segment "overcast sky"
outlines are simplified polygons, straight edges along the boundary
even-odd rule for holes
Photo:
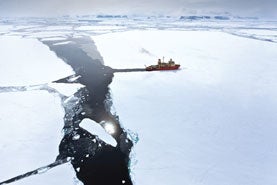
[[[0,15],[5,16],[52,16],[68,14],[95,14],[100,13],[123,14],[171,14],[175,15],[188,14],[216,12],[229,12],[235,15],[267,17],[277,17],[277,0],[0,0]]]

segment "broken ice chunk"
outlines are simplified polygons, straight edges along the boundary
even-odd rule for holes
[[[80,139],[80,135],[78,134],[77,134],[73,136],[73,140],[77,140]]]

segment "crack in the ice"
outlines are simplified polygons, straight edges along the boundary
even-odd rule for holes
[[[87,37],[69,38],[64,41],[72,41],[65,45],[57,45],[58,41],[45,41],[41,40],[41,42],[47,45],[60,58],[72,67],[76,74],[56,81],[58,83],[79,83],[85,86],[77,91],[73,96],[69,97],[63,101],[63,106],[65,110],[64,123],[64,136],[59,147],[60,153],[56,160],[67,157],[72,157],[72,164],[79,179],[86,185],[95,184],[107,184],[120,185],[123,181],[128,185],[132,184],[129,172],[129,164],[130,160],[129,156],[133,143],[131,139],[129,139],[127,131],[120,126],[118,115],[113,115],[110,111],[112,102],[109,91],[109,85],[112,81],[114,71],[109,67],[103,65],[103,62],[91,39]],[[106,125],[112,126],[111,136],[117,141],[117,146],[114,147],[104,142],[99,138],[80,127],[80,123],[86,118],[92,120],[99,124],[108,132]],[[87,49],[88,45],[91,45],[89,49],[94,51],[89,54],[83,50]],[[96,56],[98,59],[91,58]]]

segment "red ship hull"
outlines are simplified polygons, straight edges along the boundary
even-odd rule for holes
[[[152,66],[146,67],[146,71],[153,71],[168,70],[175,70],[179,69],[180,65],[176,64],[178,65],[170,66]]]

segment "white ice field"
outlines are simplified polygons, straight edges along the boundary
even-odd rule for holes
[[[133,147],[132,158],[132,177],[135,185],[146,185],[150,184],[169,185],[187,184],[192,185],[276,185],[277,159],[276,125],[277,117],[277,45],[275,41],[277,34],[276,28],[266,23],[267,29],[252,29],[254,24],[250,24],[251,29],[239,29],[234,26],[227,31],[220,29],[197,29],[199,23],[190,25],[189,29],[177,22],[165,25],[163,30],[154,28],[144,29],[149,23],[144,23],[141,30],[138,25],[135,29],[127,27],[134,24],[129,21],[127,26],[114,27],[114,19],[106,24],[100,25],[77,25],[72,29],[74,23],[57,27],[53,26],[29,27],[25,23],[9,24],[0,24],[0,87],[24,86],[50,83],[54,80],[73,74],[73,70],[37,39],[61,39],[61,44],[66,44],[62,39],[71,36],[91,36],[104,60],[105,65],[115,68],[138,68],[155,63],[158,58],[172,59],[181,64],[181,70],[174,72],[148,72],[116,73],[110,88],[114,105],[113,110],[119,116],[122,126],[138,134],[139,142]],[[53,162],[58,154],[58,146],[62,137],[63,117],[64,112],[59,95],[40,90],[35,91],[13,92],[0,91],[0,122],[1,128],[0,141],[0,181],[7,179]],[[78,184],[74,170],[68,163],[40,175],[34,176],[12,184],[21,185]],[[68,96],[81,86],[49,84],[58,91]],[[227,28],[227,23],[219,23]]]

